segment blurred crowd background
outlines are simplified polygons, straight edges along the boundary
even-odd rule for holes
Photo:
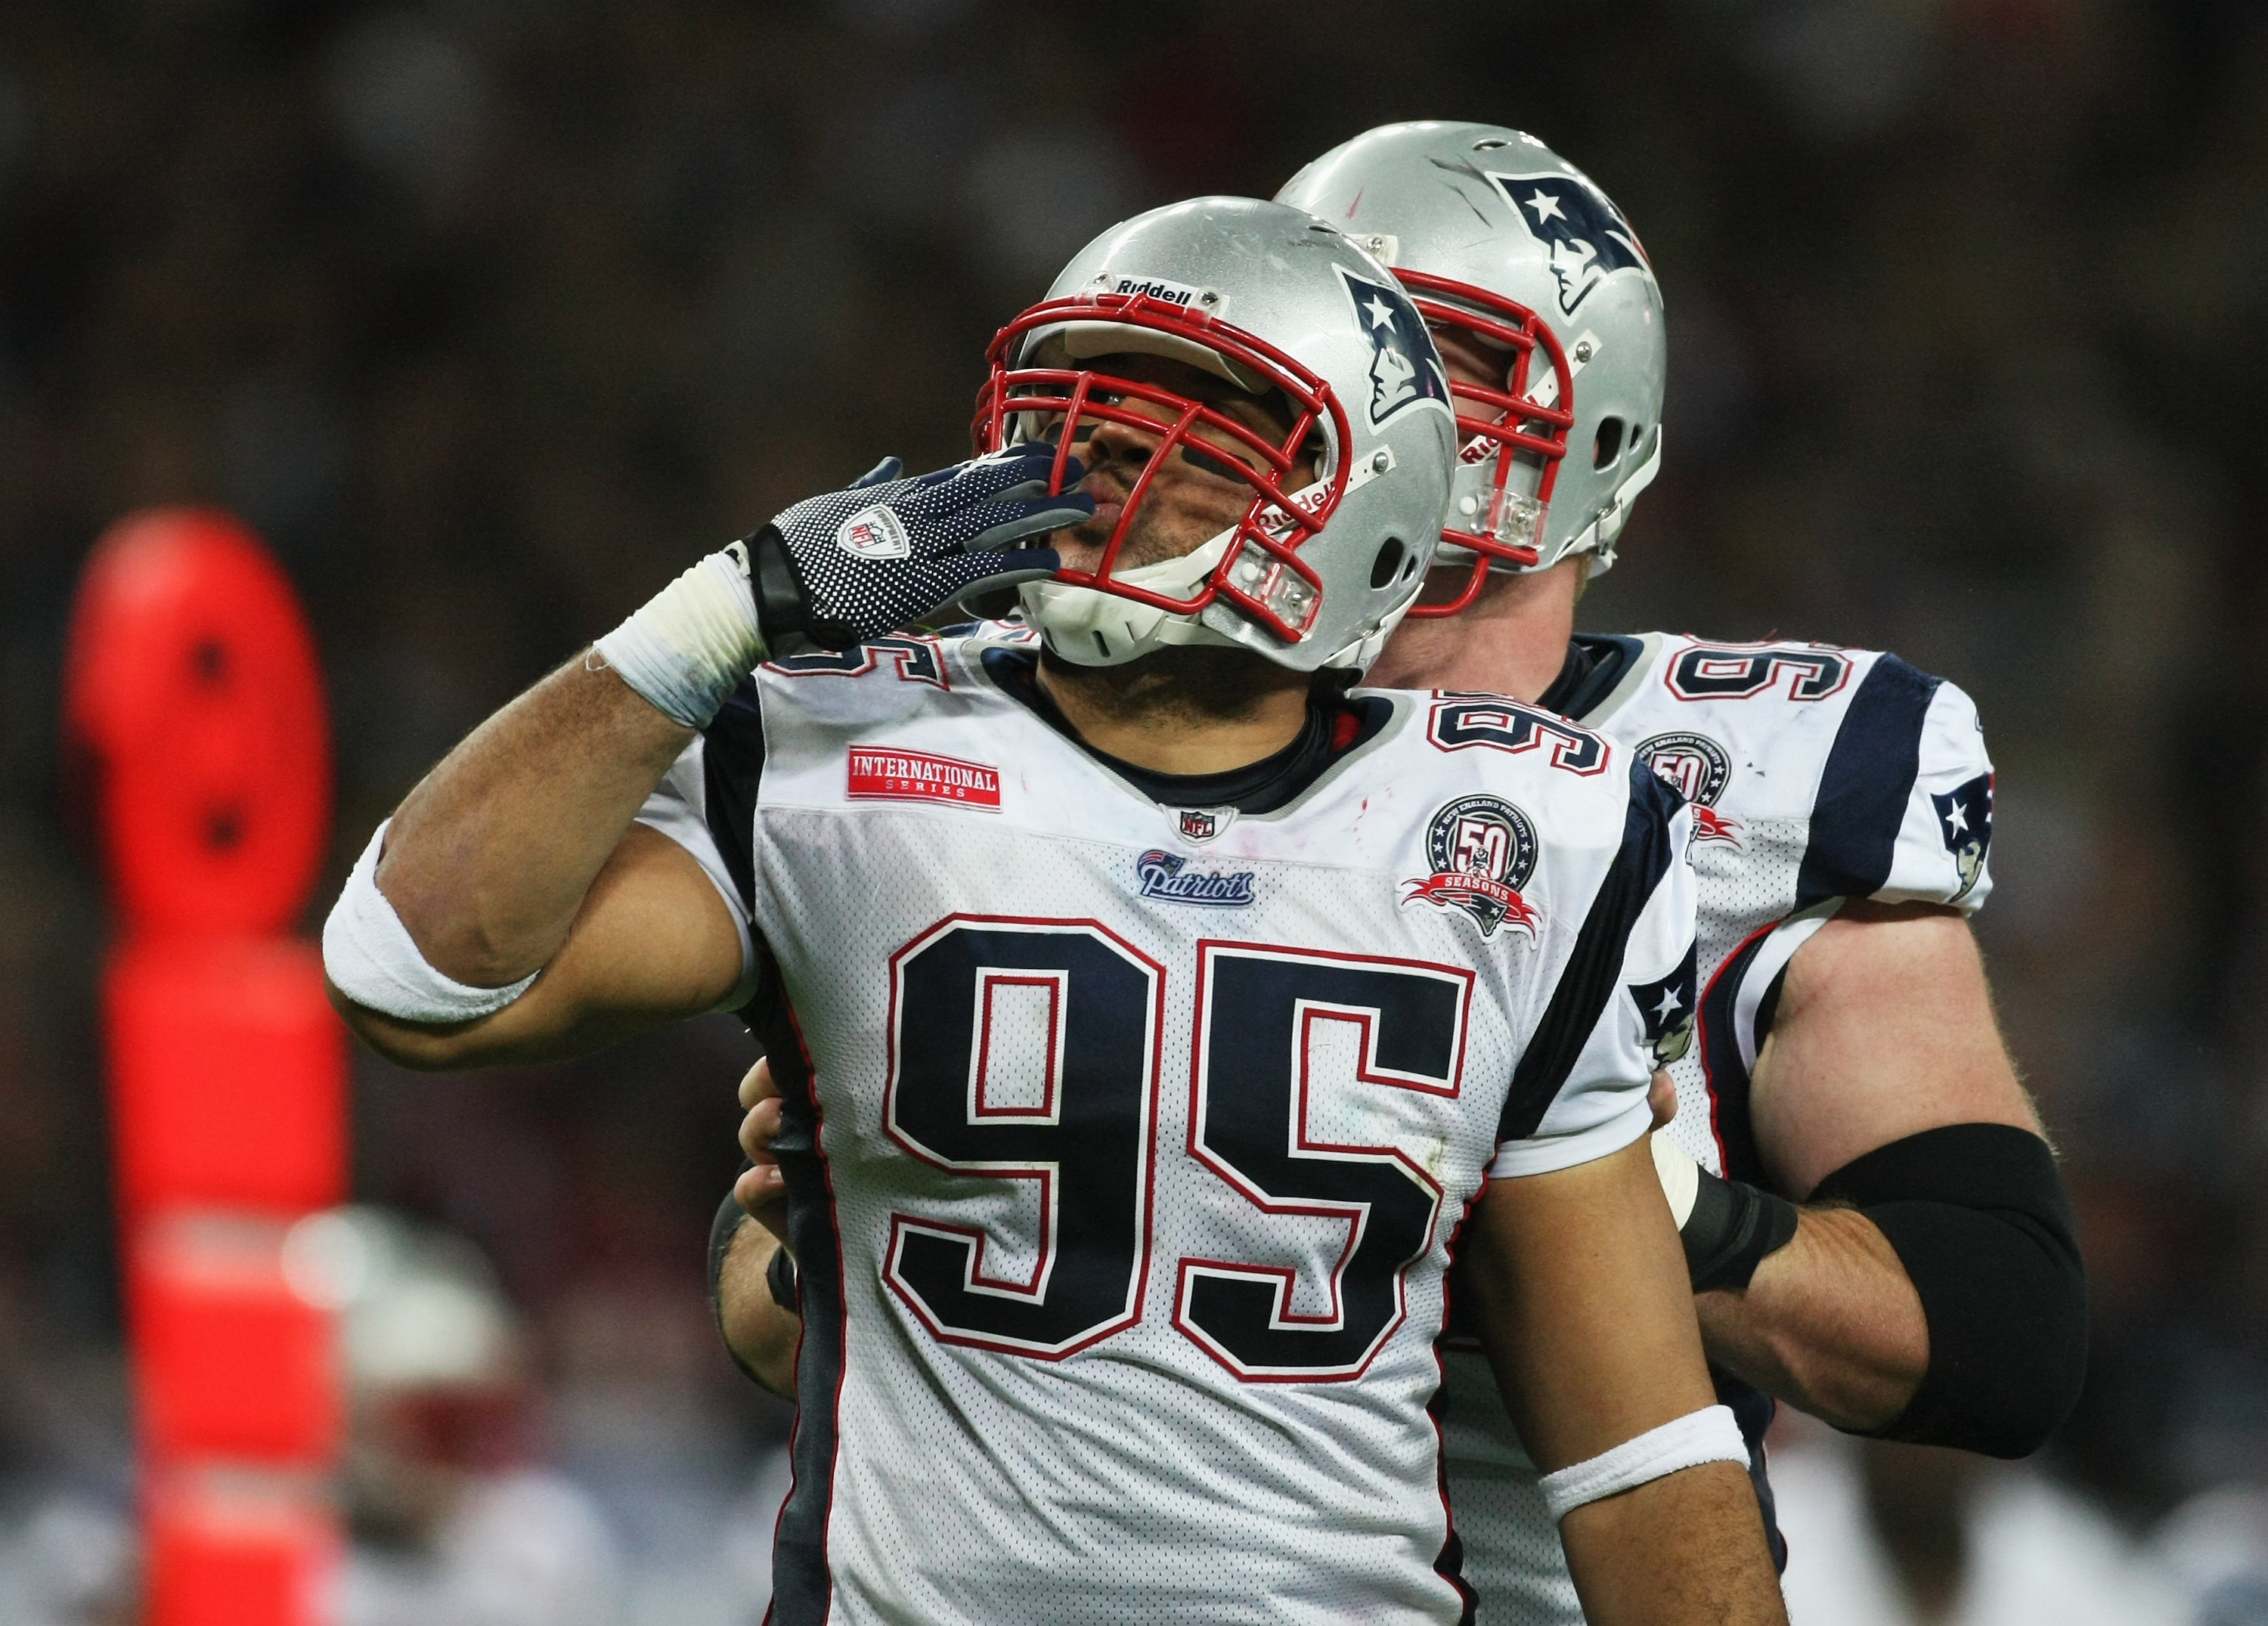
[[[2268,14],[2248,0],[1670,0],[1607,4],[1283,0],[1076,8],[939,0],[18,0],[0,9],[0,1602],[9,1621],[131,1619],[126,1443],[93,988],[105,931],[99,880],[59,801],[56,681],[68,601],[84,551],[111,519],[148,503],[221,503],[263,532],[312,607],[341,742],[334,883],[394,800],[468,727],[710,548],[893,452],[924,467],[960,458],[983,343],[1093,232],[1137,210],[1202,190],[1268,195],[1308,156],[1379,121],[1430,115],[1528,128],[1582,164],[1631,216],[1665,286],[1672,346],[1665,462],[1584,622],[1889,646],[1977,696],[1999,771],[1995,897],[1979,920],[2009,1038],[2066,1158],[2088,1249],[2096,1329],[2084,1405],[2040,1463],[2016,1475],[1792,1434],[1806,1621],[2019,1621],[1991,1600],[2047,1595],[1985,1571],[2029,1541],[2076,1583],[2052,1618],[2076,1626],[2142,1568],[2171,1601],[2103,1618],[2268,1621],[2268,1085],[2257,1026],[2268,995],[2267,688],[2251,641],[2268,608],[2259,384],[2268,377]],[[598,1622],[752,1622],[764,1595],[763,1502],[786,1412],[732,1372],[709,1328],[700,1284],[707,1221],[734,1167],[733,1086],[754,1049],[719,1017],[569,1068],[427,1078],[357,1058],[356,1190],[462,1249],[511,1328],[516,1469],[539,1485],[533,1522],[607,1568],[578,1589]],[[358,1532],[381,1557],[409,1539],[375,1520]]]

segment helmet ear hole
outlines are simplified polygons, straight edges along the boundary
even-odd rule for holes
[[[1624,427],[1623,420],[1610,416],[1602,420],[1594,444],[1594,465],[1595,468],[1604,468],[1615,462],[1622,453]]]
[[[1370,585],[1374,589],[1383,588],[1394,582],[1401,571],[1407,552],[1405,546],[1398,537],[1389,537],[1381,544],[1374,559],[1370,577]]]

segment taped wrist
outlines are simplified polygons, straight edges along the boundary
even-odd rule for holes
[[[1731,1408],[1718,1403],[1664,1424],[1593,1458],[1541,1475],[1540,1487],[1555,1525],[1577,1507],[1634,1489],[1674,1472],[1718,1460],[1738,1462],[1746,1470],[1750,1456]]]
[[[356,1004],[401,1020],[431,1026],[460,1023],[490,1015],[514,1002],[534,984],[541,971],[500,987],[486,988],[458,982],[429,964],[394,908],[376,886],[375,872],[391,820],[380,824],[350,872],[347,884],[326,919],[322,932],[323,964],[330,982]]]
[[[1826,1177],[1813,1197],[1854,1206],[1882,1232],[1918,1292],[1927,1326],[1930,1359],[1923,1381],[1904,1412],[1875,1435],[2015,1459],[2037,1449],[2075,1406],[2086,1373],[2087,1306],[2084,1269],[2070,1206],[2052,1152],[2040,1137],[2013,1126],[1972,1123],[1940,1127],[1878,1148]]]
[[[1745,1182],[1727,1180],[1701,1169],[1690,1211],[1679,1231],[1695,1291],[1747,1288],[1762,1260],[1793,1240],[1798,1227],[1798,1209],[1786,1200]]]
[[[698,561],[594,645],[598,657],[636,692],[682,727],[705,729],[740,681],[767,657],[768,645],[760,624],[751,582],[748,546],[739,542]]]

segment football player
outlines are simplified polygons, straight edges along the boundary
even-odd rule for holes
[[[1660,466],[1665,350],[1660,290],[1627,220],[1594,184],[1529,135],[1493,126],[1428,122],[1376,129],[1315,161],[1278,195],[1359,235],[1399,274],[1435,333],[1460,409],[1460,474],[1433,585],[1368,673],[1373,684],[1498,693],[1546,705],[1625,742],[1686,794],[1696,819],[1701,923],[1693,982],[1664,990],[1649,1012],[1675,1080],[1675,1118],[1655,1140],[1720,1391],[1742,1418],[1767,1510],[1761,1439],[1775,1395],[1847,1430],[2014,1457],[2033,1451],[2073,1405],[2084,1369],[2085,1286],[2066,1195],[2036,1119],[1999,1041],[1967,916],[1987,895],[1992,778],[1974,706],[1959,689],[1879,652],[1791,643],[1733,644],[1682,635],[1574,636],[1574,607],[1588,578],[1609,567],[1632,503]],[[1451,1497],[1469,1579],[1516,1619],[1580,1620],[1536,1476],[1469,1335],[1444,1343]],[[788,1257],[728,1204],[711,1249],[720,1315],[738,1358],[777,1385],[794,1338]],[[777,1177],[764,1159],[777,1110],[762,1066],[744,1084],[744,1143],[759,1160],[737,1188],[745,1206],[777,1224]]]
[[[796,1477],[777,1537],[776,1620],[1454,1622],[1464,1615],[1430,1415],[1450,1245],[1462,1230],[1470,1295],[1594,1619],[1783,1621],[1737,1426],[1714,1398],[1649,1151],[1650,1003],[1690,957],[1690,814],[1626,747],[1499,698],[1465,706],[1347,690],[1422,585],[1448,497],[1456,435],[1440,358],[1392,275],[1336,230],[1283,205],[1215,198],[1152,212],[1103,235],[995,343],[971,463],[815,497],[696,566],[596,645],[486,722],[416,788],[364,853],[325,929],[326,969],[356,1030],[400,1062],[450,1068],[558,1055],[721,1004],[750,1009],[778,1071],[786,1227],[800,1265]],[[974,587],[1019,586],[1027,627],[966,639],[886,636]]]
[[[1451,371],[1460,413],[1460,472],[1436,587],[1400,631],[1370,681],[1502,691],[1610,733],[1676,785],[1693,805],[1701,901],[1696,985],[1656,1005],[1657,1043],[1674,1052],[1675,1117],[1655,1139],[1719,1391],[1742,1417],[1767,1511],[1761,1437],[1777,1396],[1849,1431],[2014,1457],[2034,1451],[2074,1405],[2084,1369],[2086,1292],[2073,1218],[2052,1154],[1999,1038],[1967,916],[1985,901],[1993,778],[1975,706],[1961,690],[1888,654],[1801,643],[1728,644],[1686,635],[1570,636],[1584,581],[1609,566],[1632,502],[1660,466],[1665,349],[1661,294],[1638,237],[1598,187],[1530,135],[1492,126],[1427,121],[1376,129],[1317,159],[1278,195],[1361,238],[1393,266],[1426,316]],[[1469,1577],[1500,1616],[1580,1621],[1533,1466],[1469,1343],[1452,1339],[1444,1366],[1449,1482]]]

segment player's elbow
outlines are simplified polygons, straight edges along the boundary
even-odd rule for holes
[[[1942,1280],[1924,1293],[1932,1344],[1928,1371],[1911,1405],[1882,1434],[1887,1438],[1950,1446],[2001,1459],[2022,1458],[2038,1450],[2076,1408],[2087,1366],[2088,1313],[2084,1271],[2074,1239],[2023,1216],[1993,1215],[1994,1237],[1971,1232],[1969,1269],[1955,1291]]]
[[[383,1058],[399,1066],[420,1071],[453,1071],[482,1065],[488,1058],[477,1031],[482,1024],[477,1021],[431,1026],[402,1020],[357,1003],[327,979],[325,987],[331,1002],[351,1033]]]

